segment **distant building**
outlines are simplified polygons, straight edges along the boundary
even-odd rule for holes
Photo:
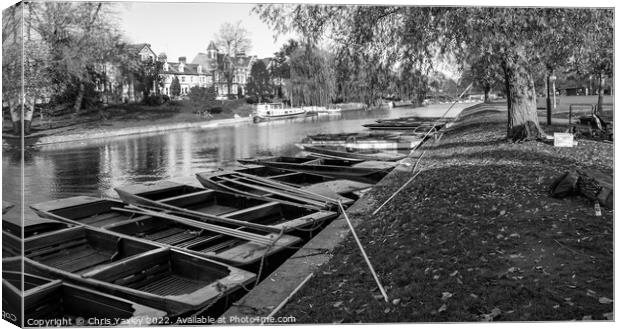
[[[162,77],[163,87],[160,87],[160,92],[165,95],[170,95],[170,87],[174,78],[178,77],[181,89],[181,95],[186,95],[192,87],[208,87],[212,85],[213,81],[211,73],[200,64],[188,64],[186,58],[187,57],[179,57],[178,62],[168,62],[165,54],[160,54],[158,60],[163,62]]]
[[[137,102],[141,100],[142,94],[135,91],[134,80],[133,76],[128,76],[121,71],[119,63],[108,63],[110,62],[101,65],[99,69],[104,72],[104,78],[96,82],[96,90],[102,93],[103,103]],[[126,46],[128,53],[138,55],[142,61],[155,61],[157,57],[150,44],[146,43],[141,43],[137,44],[130,44]],[[151,91],[155,91],[155,86],[153,86]]]
[[[246,85],[250,72],[252,63],[256,60],[256,56],[247,56],[243,53],[236,54],[235,57],[229,57],[225,54],[220,52],[212,40],[208,46],[205,53],[198,53],[191,62],[191,64],[199,65],[210,73],[214,85],[219,96],[226,96],[228,93],[228,82],[225,74],[227,65],[232,65],[232,81],[230,93],[234,95],[244,95],[246,90]]]

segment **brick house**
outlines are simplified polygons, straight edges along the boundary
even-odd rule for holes
[[[200,64],[195,64],[187,63],[186,57],[179,57],[178,62],[168,62],[165,54],[160,54],[158,60],[163,61],[162,77],[163,87],[160,87],[160,92],[165,95],[171,95],[170,89],[172,82],[175,77],[178,77],[181,89],[181,95],[187,95],[190,89],[195,86],[202,87],[207,87],[212,85],[212,74]]]
[[[220,52],[212,40],[208,46],[205,53],[199,52],[194,58],[190,64],[199,65],[210,73],[217,92],[219,96],[226,96],[228,93],[228,82],[224,73],[223,68],[227,64],[226,61],[229,60],[229,64],[233,66],[233,75],[230,93],[234,95],[245,94],[247,80],[251,69],[252,63],[256,60],[256,56],[247,56],[243,53],[238,53],[235,57],[230,58],[225,54]]]

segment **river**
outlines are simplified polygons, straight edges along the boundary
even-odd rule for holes
[[[179,130],[149,134],[125,136],[79,142],[57,144],[27,149],[24,158],[24,199],[26,205],[56,199],[80,195],[117,197],[113,188],[124,184],[191,177],[197,172],[210,171],[235,165],[238,158],[271,155],[294,155],[300,151],[294,144],[300,142],[306,135],[319,133],[362,132],[367,130],[360,125],[373,122],[379,118],[393,118],[412,115],[427,116],[442,116],[451,104],[437,104],[419,108],[407,108],[381,109],[370,111],[348,111],[338,115],[300,118],[259,123],[245,123],[234,126],[207,129]],[[4,148],[2,154],[2,199],[19,205],[20,195],[20,150]],[[464,108],[474,104],[456,104],[446,116],[455,116]],[[31,215],[30,210],[26,207],[26,215]]]

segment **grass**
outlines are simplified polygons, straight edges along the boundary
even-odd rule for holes
[[[252,106],[241,100],[222,101],[222,112],[210,116],[201,114],[198,108],[188,100],[172,101],[158,106],[150,106],[138,103],[111,105],[106,107],[83,110],[77,117],[70,114],[54,117],[45,117],[41,119],[38,115],[33,118],[32,127],[32,133],[55,134],[72,133],[87,133],[96,130],[110,130],[131,127],[136,127],[211,120],[231,118],[236,114],[247,117],[252,111]],[[5,120],[3,129],[9,134],[11,124],[10,120]]]
[[[613,144],[581,139],[575,148],[556,148],[544,142],[510,143],[505,141],[505,112],[488,111],[466,117],[436,144],[427,146],[426,156],[420,163],[422,173],[378,214],[354,214],[360,222],[357,232],[390,298],[390,304],[384,302],[351,236],[334,253],[333,257],[277,316],[295,316],[298,323],[334,323],[508,321],[533,321],[606,319],[613,314],[613,252],[613,210],[604,209],[601,217],[595,216],[592,202],[579,196],[562,199],[548,197],[548,189],[553,180],[571,167],[594,168],[610,174],[613,170]],[[407,172],[388,177],[389,183],[370,192],[375,208],[411,176]]]

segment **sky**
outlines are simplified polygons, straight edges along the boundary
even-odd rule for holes
[[[164,52],[170,61],[176,62],[178,57],[185,56],[190,62],[198,52],[206,52],[206,48],[224,22],[235,23],[241,20],[241,25],[249,31],[252,44],[252,49],[246,53],[250,55],[256,55],[260,58],[271,57],[292,35],[283,36],[274,41],[274,34],[266,24],[262,22],[256,14],[251,13],[254,4],[234,3],[133,2],[125,2],[117,4],[119,26],[130,43],[149,43],[156,54]]]

